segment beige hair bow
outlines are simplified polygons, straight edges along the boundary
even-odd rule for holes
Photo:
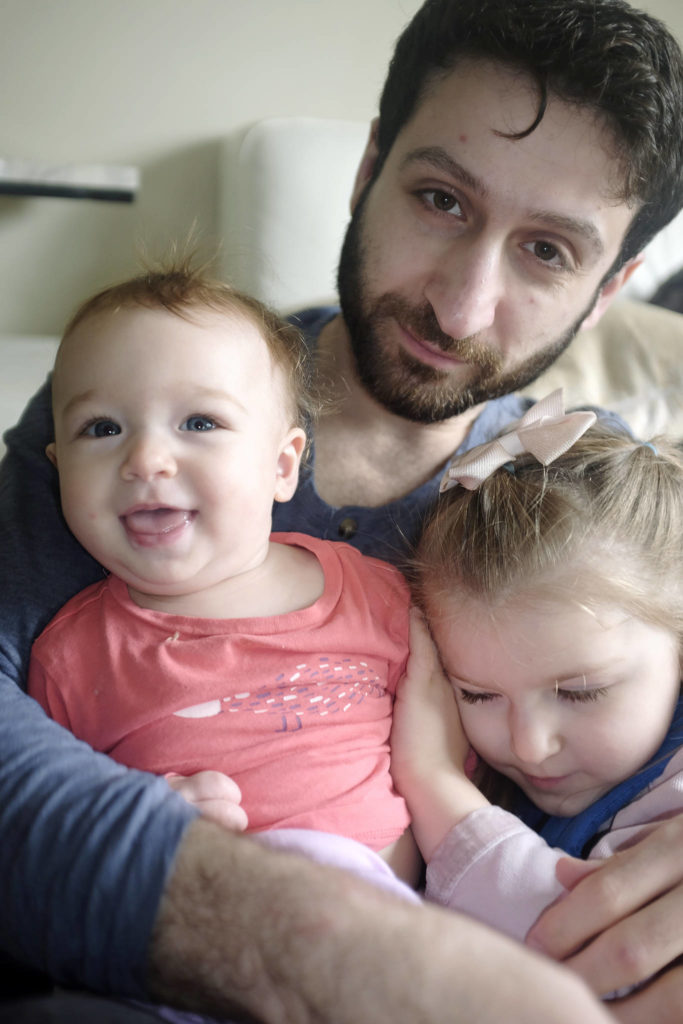
[[[442,493],[459,484],[470,490],[476,489],[485,479],[499,468],[522,454],[530,454],[546,467],[570,448],[597,419],[596,414],[589,411],[580,411],[565,413],[561,387],[534,404],[510,430],[492,441],[475,447],[463,454],[452,459],[441,480],[440,489]]]

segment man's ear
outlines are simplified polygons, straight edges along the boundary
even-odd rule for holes
[[[638,254],[626,263],[603,287],[593,308],[581,325],[581,330],[595,326],[623,286],[637,268],[644,262],[643,254]]]
[[[350,208],[352,213],[371,178],[375,169],[378,157],[377,135],[378,135],[379,118],[375,118],[371,123],[369,135],[356,175],[350,201]]]
[[[288,432],[283,441],[277,463],[274,500],[282,502],[288,501],[293,495],[296,490],[301,459],[306,445],[306,435],[303,429],[295,427]]]
[[[45,449],[45,453],[47,457],[54,466],[58,468],[57,456],[56,451],[56,446],[55,442],[50,442]]]

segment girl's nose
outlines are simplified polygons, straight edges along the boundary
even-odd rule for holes
[[[531,765],[539,765],[549,757],[557,753],[562,747],[561,738],[556,728],[555,717],[551,712],[537,708],[529,709],[520,709],[511,707],[509,717],[510,744],[513,752],[520,762]]]

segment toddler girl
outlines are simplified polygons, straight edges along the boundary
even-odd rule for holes
[[[523,939],[542,910],[566,891],[556,878],[556,863],[566,852],[582,858],[601,858],[634,841],[654,822],[683,808],[683,718],[680,695],[680,656],[683,627],[683,461],[676,447],[662,440],[643,445],[587,413],[564,414],[559,391],[531,409],[511,433],[453,460],[443,480],[441,502],[423,536],[415,568],[415,589],[440,655],[447,686],[423,627],[415,623],[408,674],[397,699],[392,737],[394,777],[409,806],[416,838],[427,863],[427,896]],[[470,744],[486,773],[483,793],[464,773]],[[507,810],[491,804],[484,793],[504,803]]]

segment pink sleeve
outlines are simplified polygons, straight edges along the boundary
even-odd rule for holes
[[[564,854],[548,845],[514,815],[493,806],[476,810],[460,822],[446,837],[436,851],[427,868],[427,899],[452,909],[463,912],[521,941],[542,911],[566,891],[555,879],[556,863]]]
[[[427,869],[427,898],[446,907],[464,912],[521,941],[541,913],[567,891],[555,879],[556,862],[565,855],[561,850],[552,848],[515,816],[495,806],[474,811],[451,831],[438,848]],[[665,818],[683,812],[683,748],[673,757],[660,777],[640,796],[616,815],[608,832],[591,851],[589,859],[606,858],[621,848],[634,844]]]

